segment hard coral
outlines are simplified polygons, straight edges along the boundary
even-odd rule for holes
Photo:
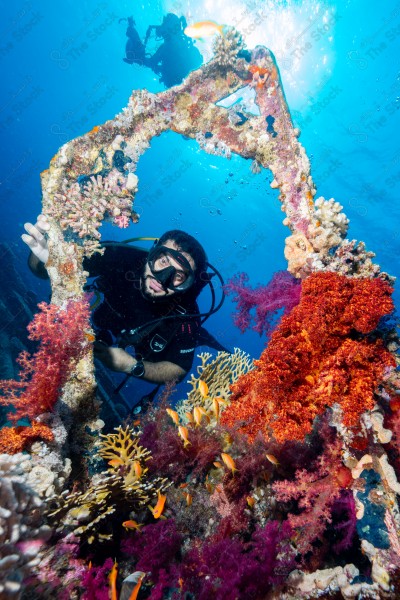
[[[119,528],[123,519],[127,517],[130,511],[138,511],[149,506],[156,497],[158,492],[164,491],[171,484],[163,477],[149,477],[140,465],[140,471],[128,467],[128,463],[149,459],[149,453],[138,444],[138,434],[119,428],[118,433],[105,436],[108,440],[102,443],[101,454],[107,458],[113,456],[112,460],[116,460],[118,453],[128,457],[127,464],[121,459],[119,466],[114,462],[110,465],[108,471],[99,475],[94,475],[90,484],[86,490],[69,493],[65,491],[63,495],[54,499],[55,506],[48,514],[57,525],[57,531],[70,531],[81,540],[89,543],[102,542],[113,539],[113,515],[120,517],[117,521]],[[116,447],[116,439],[122,440],[123,452],[112,452]]]
[[[380,318],[394,309],[391,297],[392,288],[380,279],[350,279],[334,273],[316,273],[303,282],[300,304],[286,316],[272,336],[270,343],[256,363],[256,369],[240,378],[232,387],[231,405],[223,412],[221,423],[228,425],[239,425],[239,429],[253,440],[259,430],[267,436],[274,435],[277,440],[282,442],[287,439],[302,440],[311,430],[314,418],[336,402],[340,404],[344,414],[343,421],[349,427],[355,427],[362,412],[373,407],[374,401],[374,391],[387,368],[395,367],[395,361],[389,352],[385,349],[381,340],[362,337],[377,327]]]
[[[0,391],[4,393],[0,398],[0,404],[13,406],[14,411],[7,415],[11,421],[15,422],[24,417],[32,419],[52,409],[57,401],[61,389],[67,380],[77,362],[84,354],[88,347],[88,341],[84,332],[88,328],[89,312],[88,302],[81,300],[69,301],[65,308],[61,308],[52,303],[48,305],[43,302],[38,305],[41,311],[37,313],[28,327],[29,339],[41,342],[38,351],[32,356],[25,352],[20,353],[18,361],[22,368],[20,375],[20,381],[8,380],[0,382]]]

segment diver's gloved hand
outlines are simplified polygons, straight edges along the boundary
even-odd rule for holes
[[[44,234],[49,230],[49,224],[46,217],[41,214],[37,217],[37,221],[34,225],[30,223],[25,223],[24,228],[27,234],[22,234],[21,239],[27,244],[31,251],[37,258],[41,262],[45,264],[47,262],[49,255],[47,240]]]

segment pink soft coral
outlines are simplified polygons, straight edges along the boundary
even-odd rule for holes
[[[268,337],[274,328],[274,318],[279,310],[283,308],[283,314],[288,314],[293,307],[297,305],[300,299],[301,287],[299,281],[286,271],[279,271],[273,275],[273,277],[267,285],[258,287],[254,289],[247,285],[249,278],[245,273],[241,273],[229,280],[224,288],[226,294],[236,294],[233,299],[237,304],[237,311],[234,315],[234,324],[239,327],[242,333],[249,327],[254,318],[255,323],[253,329],[261,335],[264,332]],[[256,310],[254,317],[250,312],[255,308]]]
[[[288,514],[288,521],[291,527],[297,531],[297,548],[303,555],[312,549],[314,541],[321,539],[328,523],[332,522],[332,506],[341,494],[342,490],[350,484],[352,480],[350,471],[342,464],[341,455],[342,444],[338,436],[334,437],[333,430],[323,423],[321,432],[325,442],[325,450],[309,470],[301,469],[297,470],[293,481],[288,480],[275,482],[272,486],[278,501],[285,502],[296,500],[298,504],[298,514]]]
[[[32,420],[39,415],[52,409],[57,401],[60,390],[66,382],[75,362],[80,359],[88,348],[88,337],[85,333],[89,325],[89,308],[87,302],[82,299],[68,302],[65,310],[53,304],[42,303],[38,305],[42,312],[36,314],[33,320],[28,327],[29,339],[40,341],[39,350],[32,356],[25,351],[20,354],[18,361],[22,368],[19,381],[9,380],[0,382],[0,391],[4,393],[0,399],[0,404],[13,406],[14,411],[7,416],[11,421],[16,422],[23,417],[27,417]]]

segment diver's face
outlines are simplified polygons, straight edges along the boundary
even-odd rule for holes
[[[152,299],[156,299],[173,296],[176,292],[175,290],[169,288],[165,289],[158,280],[154,277],[152,272],[148,263],[146,263],[142,280],[142,291],[144,295]],[[181,278],[185,276],[182,272],[182,265],[169,254],[168,258],[164,256],[160,256],[154,263],[153,268],[155,272],[160,271],[169,266],[174,267],[177,271],[172,285],[178,286],[182,283]],[[192,269],[195,270],[195,264],[193,258],[187,252],[180,252],[188,261]],[[163,243],[163,246],[175,250],[179,250],[177,245],[173,240],[169,240]]]

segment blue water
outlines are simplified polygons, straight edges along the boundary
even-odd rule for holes
[[[339,200],[351,221],[349,237],[364,240],[384,270],[400,276],[397,258],[400,253],[399,204],[400,149],[398,142],[400,94],[400,2],[388,0],[380,5],[359,0],[324,3],[311,0],[273,2],[232,0],[143,2],[139,3],[95,0],[33,3],[16,1],[3,8],[0,43],[2,101],[0,105],[2,238],[11,244],[16,253],[21,273],[40,298],[48,299],[48,284],[35,280],[26,267],[26,250],[20,239],[23,222],[33,220],[40,211],[40,171],[46,168],[61,144],[114,117],[127,103],[131,90],[145,88],[154,93],[165,89],[151,70],[123,63],[126,24],[118,19],[133,15],[142,38],[149,24],[160,24],[168,10],[185,16],[188,23],[209,19],[239,28],[249,48],[261,43],[274,51],[281,73],[285,93],[295,124],[303,130],[300,139],[310,158],[318,195]],[[250,163],[234,155],[230,161],[201,152],[196,143],[170,133],[155,139],[138,166],[139,186],[135,207],[141,215],[140,223],[128,231],[104,226],[104,237],[158,236],[170,228],[181,228],[196,236],[206,249],[210,260],[227,279],[240,270],[249,273],[251,284],[266,283],[275,271],[286,267],[282,246],[289,230],[284,227],[276,190],[269,189],[270,173],[251,174]],[[222,310],[208,321],[208,327],[227,347],[239,346],[257,358],[266,342],[253,332],[242,335],[232,326],[231,316],[234,306],[228,297]],[[210,56],[210,44],[207,40],[198,44],[206,62]],[[153,40],[148,50],[157,48]],[[204,308],[209,300],[202,298]],[[394,294],[398,304],[399,291]]]

